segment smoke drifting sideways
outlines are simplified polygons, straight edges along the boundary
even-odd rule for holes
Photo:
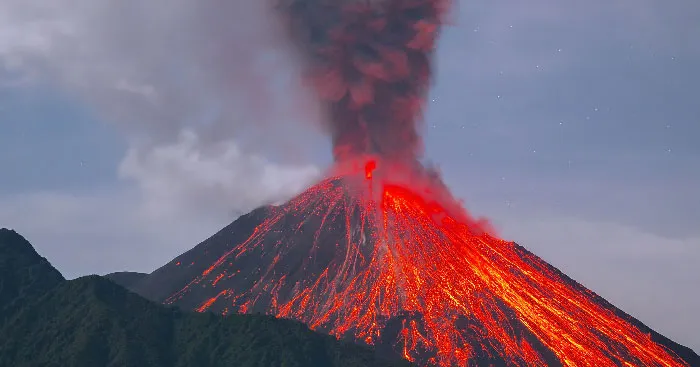
[[[278,0],[277,9],[283,17],[293,48],[301,59],[304,77],[318,97],[327,116],[325,127],[332,136],[334,159],[339,162],[363,155],[381,156],[385,161],[415,163],[423,153],[420,129],[427,91],[430,84],[432,55],[443,18],[450,4],[448,0]]]

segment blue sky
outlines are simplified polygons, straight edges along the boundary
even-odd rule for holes
[[[225,10],[206,2],[192,4],[183,0],[148,3],[104,0],[92,7],[87,0],[60,0],[49,6],[38,0],[5,0],[0,9],[0,226],[17,228],[68,277],[122,270],[150,271],[200,241],[240,214],[262,203],[284,199],[311,182],[330,160],[328,143],[315,126],[318,120],[314,104],[296,85],[294,64],[272,52],[279,47],[258,5],[232,1]],[[696,271],[700,258],[700,107],[697,102],[700,79],[700,4],[694,1],[624,0],[611,3],[600,0],[581,2],[546,0],[476,0],[459,2],[453,25],[444,31],[437,57],[437,76],[425,125],[426,157],[439,165],[449,186],[474,214],[488,217],[504,237],[519,242],[582,283],[668,336],[699,351],[700,272]]]

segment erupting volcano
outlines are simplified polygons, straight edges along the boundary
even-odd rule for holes
[[[179,291],[166,299],[165,303],[203,312],[209,310],[226,314],[260,312],[303,321],[315,330],[385,348],[390,348],[420,365],[453,366],[557,366],[687,366],[676,354],[656,341],[633,320],[516,244],[501,240],[485,232],[463,212],[440,205],[444,193],[416,191],[402,183],[383,178],[369,165],[367,172],[340,175],[323,181],[282,206],[262,209],[244,221],[262,219],[247,238],[238,243],[227,243],[241,228],[227,228],[216,236],[152,275],[157,279],[162,271],[176,278],[192,273],[190,260],[212,258],[213,262]]]
[[[425,94],[430,84],[431,57],[440,27],[449,5],[445,0],[389,0],[381,1],[289,0],[277,7],[289,28],[290,40],[296,45],[309,81],[328,112],[327,127],[333,139],[336,162],[328,177],[282,206],[262,208],[240,219],[214,237],[150,275],[135,290],[159,301],[202,312],[239,313],[259,312],[302,321],[318,331],[376,346],[379,350],[395,352],[420,365],[451,366],[483,365],[526,366],[685,366],[695,354],[645,327],[513,242],[502,241],[458,205],[435,172],[420,164],[421,142],[418,134]]]

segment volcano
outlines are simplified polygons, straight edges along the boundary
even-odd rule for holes
[[[398,354],[423,366],[681,366],[700,365],[700,358],[690,350],[658,334],[515,243],[499,239],[452,202],[438,186],[394,181],[379,175],[376,161],[367,161],[365,172],[343,173],[324,180],[283,205],[260,208],[240,218],[209,239],[141,280],[133,290],[158,301],[186,309],[219,313],[261,313],[302,321],[317,331],[375,346],[381,352]]]
[[[301,321],[314,330],[376,347],[380,353],[397,354],[422,366],[677,366],[700,365],[700,359],[691,351],[659,335],[516,244],[498,238],[483,222],[472,219],[451,195],[435,171],[422,164],[422,142],[419,131],[432,72],[432,58],[440,28],[449,8],[449,0],[275,0],[289,40],[299,59],[305,79],[326,113],[323,126],[332,141],[335,163],[326,178],[283,205],[260,208],[244,216],[209,239],[138,282],[132,289],[153,300],[191,310],[224,314],[261,313]]]

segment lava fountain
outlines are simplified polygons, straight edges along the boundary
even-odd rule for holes
[[[499,239],[460,207],[435,173],[418,163],[422,151],[419,126],[431,72],[431,54],[449,4],[444,0],[386,0],[382,1],[290,0],[278,4],[309,81],[327,111],[327,129],[332,137],[336,164],[328,177],[282,206],[275,208],[244,242],[235,245],[166,303],[186,305],[201,288],[218,289],[215,296],[194,306],[200,311],[259,312],[300,320],[315,330],[377,346],[385,346],[422,365],[446,366],[489,365],[528,366],[685,366],[683,361],[595,296],[516,244]]]

